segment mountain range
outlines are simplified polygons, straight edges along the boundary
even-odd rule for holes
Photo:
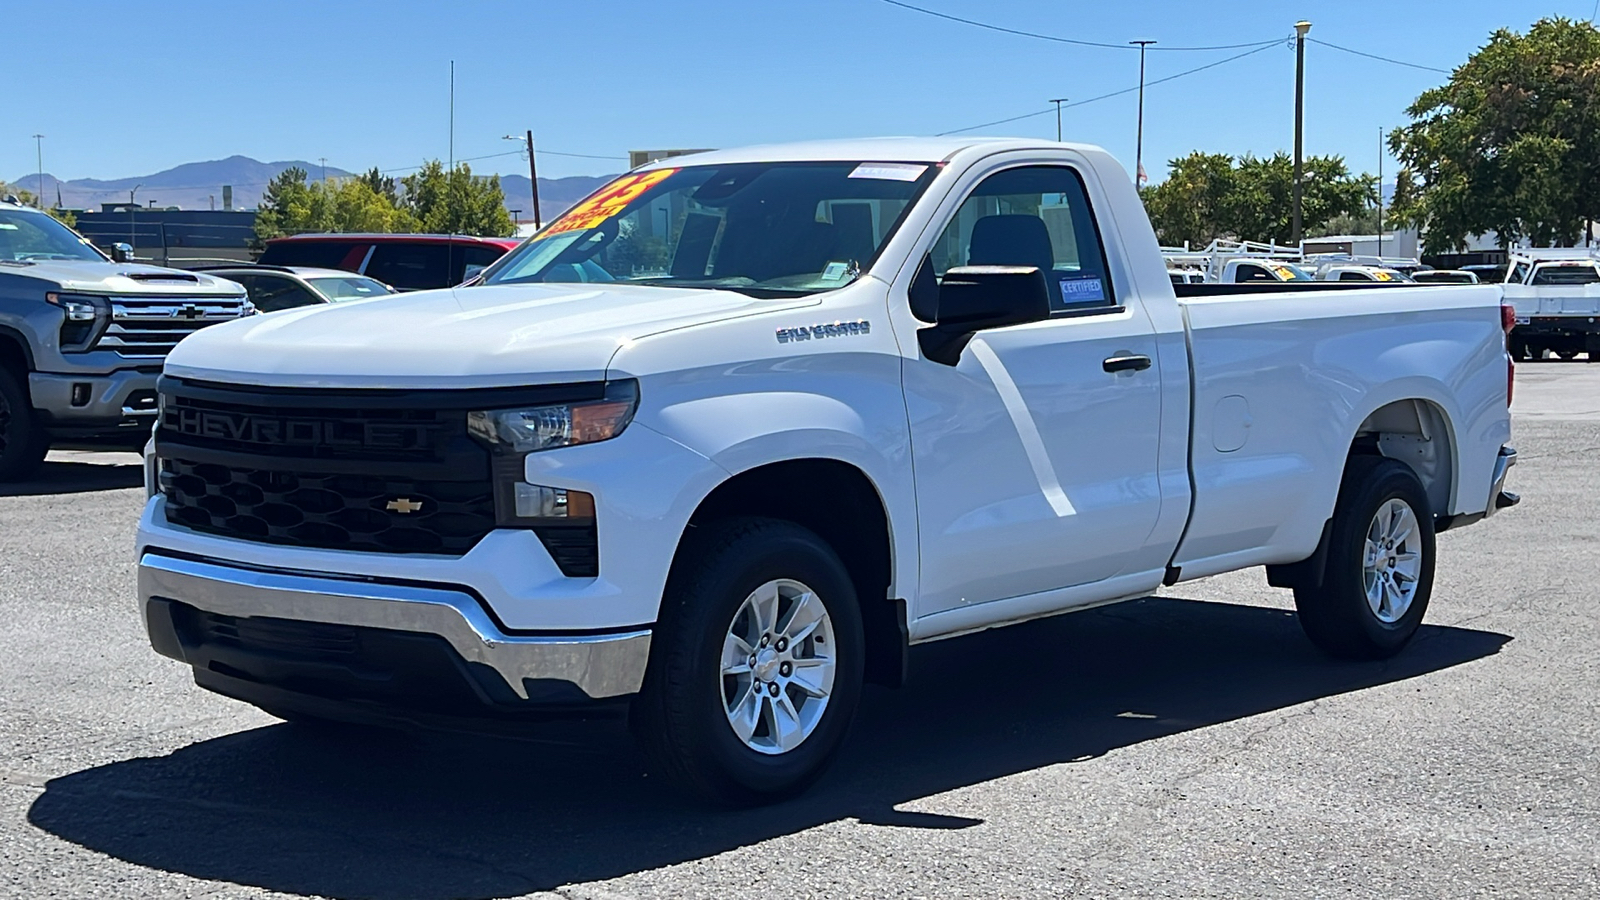
[[[299,160],[264,162],[238,155],[220,160],[186,163],[156,173],[109,180],[88,178],[61,180],[48,173],[29,173],[9,183],[42,196],[46,204],[57,204],[69,208],[98,211],[102,203],[128,202],[131,194],[140,204],[193,209],[223,208],[222,187],[231,184],[234,209],[256,208],[269,181],[288,168],[300,167],[314,179],[348,177],[355,173],[340,168]],[[541,213],[545,219],[558,214],[614,176],[577,176],[553,179],[539,178]],[[532,202],[529,178],[514,174],[500,177],[508,209],[520,211],[521,219],[531,219]]]

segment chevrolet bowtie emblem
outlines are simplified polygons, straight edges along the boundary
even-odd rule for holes
[[[175,311],[175,317],[191,320],[197,319],[206,315],[205,310],[193,304],[186,304]]]
[[[385,506],[387,510],[403,514],[407,514],[420,511],[423,505],[421,501],[414,501],[408,498],[401,497],[387,502]]]

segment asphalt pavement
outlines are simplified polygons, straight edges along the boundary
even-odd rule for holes
[[[39,480],[0,489],[0,895],[14,897],[510,897],[622,898],[739,897],[1600,897],[1600,526],[1600,365],[1549,362],[1520,366],[1514,424],[1521,460],[1510,480],[1525,502],[1486,523],[1440,536],[1437,586],[1424,628],[1403,655],[1382,664],[1330,663],[1299,634],[1287,593],[1268,588],[1260,569],[1181,584],[1154,598],[916,648],[908,688],[870,689],[843,759],[810,795],[776,807],[727,813],[690,806],[651,778],[616,725],[552,728],[523,741],[407,734],[317,735],[194,687],[185,667],[150,652],[135,604],[131,534],[143,499],[134,455],[54,452]]]

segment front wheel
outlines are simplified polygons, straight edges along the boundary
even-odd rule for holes
[[[1404,463],[1381,457],[1357,456],[1347,466],[1329,536],[1325,572],[1321,585],[1296,587],[1294,595],[1300,623],[1312,643],[1331,656],[1354,659],[1388,658],[1399,652],[1418,629],[1429,602],[1434,572],[1435,536],[1426,493],[1415,473]]]
[[[0,367],[0,482],[22,480],[33,474],[43,460],[49,448],[48,437],[34,412],[25,387],[12,372]]]
[[[798,793],[820,776],[844,738],[861,694],[865,639],[853,583],[836,553],[814,533],[786,521],[740,518],[693,530],[668,583],[643,692],[635,700],[631,718],[633,730],[658,769],[692,792],[716,802],[740,805],[773,801]]]

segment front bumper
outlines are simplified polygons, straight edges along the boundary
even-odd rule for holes
[[[157,416],[156,369],[142,371],[134,369],[95,375],[39,373],[29,373],[29,390],[32,403],[51,433],[84,436],[100,434],[150,432]],[[80,402],[74,403],[75,386]]]
[[[138,590],[152,645],[160,653],[196,666],[196,680],[209,687],[202,674],[263,687],[337,699],[367,700],[360,686],[403,681],[416,673],[389,671],[369,660],[359,665],[339,656],[347,634],[356,645],[382,643],[362,637],[428,636],[442,641],[484,706],[517,707],[570,698],[596,700],[625,696],[641,689],[652,633],[640,629],[599,635],[515,634],[501,628],[472,593],[445,585],[382,582],[293,571],[242,567],[226,563],[145,552],[138,562]],[[185,632],[182,622],[191,609],[220,622],[226,636],[220,642]],[[333,638],[321,633],[295,642],[273,638],[306,623],[346,627]],[[343,668],[341,678],[321,677],[318,672]],[[404,654],[382,656],[390,667]]]

